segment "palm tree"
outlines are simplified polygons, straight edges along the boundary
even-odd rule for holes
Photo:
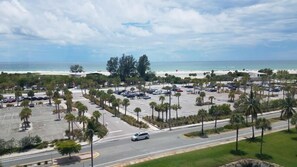
[[[202,99],[202,103],[204,103],[204,98],[206,95],[206,93],[204,92],[200,92],[200,94],[199,94]]]
[[[60,115],[60,107],[59,107],[61,103],[61,100],[60,100],[56,98],[55,100],[54,98],[54,102],[56,106],[56,112],[58,115],[58,120],[61,120]]]
[[[17,106],[19,106],[19,97],[22,96],[22,92],[21,92],[20,88],[16,88],[15,91],[15,97],[17,102]]]
[[[159,101],[161,101],[162,106],[165,100],[165,96],[159,96]]]
[[[238,136],[239,128],[243,123],[244,125],[244,117],[240,114],[236,113],[232,115],[230,119],[230,121],[231,125],[236,127],[236,151],[238,151]]]
[[[32,103],[32,99],[33,101],[32,97],[34,97],[34,92],[35,91],[31,90],[27,93],[28,97],[32,98],[31,99],[31,105]]]
[[[135,113],[136,111],[137,117],[137,122],[139,122],[139,114],[141,111],[142,110],[138,107],[137,106],[134,110]]]
[[[234,102],[235,97],[235,93],[234,90],[231,90],[228,95],[228,97],[230,100],[228,101],[233,102]]]
[[[282,109],[281,113],[281,117],[284,116],[287,118],[288,124],[288,131],[290,131],[290,119],[293,115],[295,112],[296,114],[296,112],[293,107],[295,106],[296,102],[294,98],[289,94],[288,94],[286,98],[284,100],[282,104],[283,111]]]
[[[154,109],[156,108],[157,104],[157,103],[152,101],[152,102],[149,103],[150,106],[152,110],[152,119],[154,119]]]
[[[28,125],[29,127],[29,121],[28,120],[29,118],[32,114],[32,110],[30,108],[26,107],[25,108],[24,107],[20,113],[19,112],[19,116],[21,120],[21,121],[25,121],[23,123],[25,126],[25,131]]]
[[[72,136],[73,134],[73,123],[75,120],[75,116],[73,114],[69,113],[67,113],[64,118],[68,123],[69,131],[70,133],[70,123],[71,125],[72,129],[71,127],[72,130],[71,131]],[[69,138],[70,140],[70,135],[68,136]]]
[[[129,99],[125,98],[124,100],[123,98],[122,105],[124,106],[125,110],[125,116],[126,114],[127,108],[130,104],[130,103]]]
[[[202,119],[201,120],[202,125],[201,126],[201,134],[204,135],[204,118],[205,120],[208,114],[206,110],[205,109],[201,109],[199,110],[198,111],[198,118]]]
[[[196,97],[196,105],[201,106],[202,104],[202,98],[200,97]]]
[[[263,141],[263,139],[264,131],[268,129],[269,130],[271,130],[272,126],[271,128],[271,124],[270,121],[264,118],[260,118],[256,120],[256,129],[261,129],[261,140],[260,153],[262,156]]]
[[[211,107],[211,110],[213,110],[211,113],[211,114],[214,118],[215,122],[214,128],[215,126],[215,130],[217,133],[217,122],[218,118],[222,113],[222,112],[219,108],[219,107],[215,105]]]
[[[180,106],[180,100],[179,99],[181,95],[182,94],[178,92],[173,95],[178,98],[178,106]]]
[[[87,112],[88,108],[83,104],[81,103],[77,106],[79,114],[80,115],[84,116],[85,112]]]
[[[28,107],[29,105],[29,100],[24,100],[21,102],[21,106],[24,107]]]
[[[178,118],[178,110],[182,108],[178,105],[176,104],[175,104],[171,106],[172,109],[176,111],[176,118]]]
[[[216,98],[213,96],[209,96],[209,100],[211,101],[211,104],[213,104],[213,100]]]
[[[260,106],[260,104],[259,100],[254,97],[254,92],[253,94],[252,86],[251,89],[249,97],[247,98],[246,99],[243,104],[244,105],[246,118],[246,120],[248,116],[251,115],[252,131],[252,136],[253,140],[255,138],[254,129],[254,118],[255,120],[257,119],[257,115],[258,113],[262,113]]]
[[[89,119],[87,118],[89,117],[83,116],[77,116],[77,118],[76,118],[79,123],[83,123],[83,130],[85,130],[85,123],[87,123]]]
[[[101,117],[101,113],[97,110],[93,112],[93,116],[95,117],[97,123],[99,123],[98,119]]]
[[[48,97],[49,101],[49,105],[53,104],[51,102],[51,101],[53,94],[53,90],[52,89],[48,89],[46,92],[46,94]]]

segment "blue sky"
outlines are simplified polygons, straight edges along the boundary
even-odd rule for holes
[[[225,60],[297,60],[297,0],[291,0],[157,0],[65,0],[61,1],[53,0],[32,1],[28,0],[1,0],[0,5],[0,62],[33,61],[38,62],[49,61],[72,62],[103,62],[114,56],[120,56],[124,53],[138,57],[144,54],[148,55],[151,61],[200,61]]]

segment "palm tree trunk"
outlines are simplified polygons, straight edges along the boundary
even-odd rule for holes
[[[290,122],[289,121],[290,119],[288,117],[288,133],[290,130]]]
[[[73,121],[71,121],[71,129],[72,139],[74,140],[73,127]]]
[[[236,151],[238,151],[238,139],[239,127],[237,125],[236,132]]]
[[[152,121],[154,119],[154,115],[153,108],[152,109]]]
[[[68,121],[68,129],[69,127],[68,139],[70,139],[70,131],[71,133],[70,129],[71,131],[70,127],[71,129],[70,125],[70,121]]]
[[[127,107],[126,105],[125,108],[125,114],[126,116]]]
[[[215,129],[215,132],[217,132],[217,115],[215,118],[215,127],[214,125]]]
[[[178,119],[178,110],[176,110],[176,119]]]
[[[203,125],[205,124],[203,124],[204,120],[202,116],[202,128],[201,126],[202,130],[201,128],[202,134],[203,136],[204,133],[204,129]]]
[[[137,122],[139,122],[139,113],[137,111]]]
[[[252,122],[251,120],[252,124],[252,139],[256,138],[255,137],[254,131],[254,127],[253,122],[254,122],[253,117],[252,115]]]
[[[261,140],[260,151],[261,156],[262,155],[262,151],[263,143],[263,139],[264,129],[262,128],[261,136]]]

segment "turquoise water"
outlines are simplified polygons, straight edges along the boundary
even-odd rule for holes
[[[200,71],[221,70],[244,70],[242,69],[251,70],[256,70],[264,68],[270,68],[276,70],[282,69],[287,70],[297,69],[297,60],[291,61],[195,61],[173,62],[151,62],[151,71],[177,71],[175,70],[183,71]],[[5,72],[14,71],[18,72],[27,71],[69,71],[69,67],[74,63],[56,63],[52,62],[42,63],[33,63],[24,62],[26,63],[12,62],[0,62],[0,71],[7,71]],[[88,72],[95,71],[106,71],[106,62],[100,62],[96,63],[77,63],[83,66],[84,70]]]

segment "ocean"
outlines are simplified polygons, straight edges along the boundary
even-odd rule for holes
[[[241,70],[245,69],[246,70],[257,70],[265,68],[270,68],[274,70],[297,70],[297,60],[289,61],[290,60],[276,61],[264,61],[259,61],[194,61],[172,62],[151,62],[151,71],[157,72],[174,71],[209,71],[213,70],[218,71]],[[0,72],[24,72],[28,71],[32,72],[36,71],[52,71],[69,72],[70,66],[77,63],[70,63],[48,62],[0,62]],[[101,72],[106,71],[106,62],[87,63],[83,62],[77,64],[83,65],[84,71],[88,72],[101,71]]]

